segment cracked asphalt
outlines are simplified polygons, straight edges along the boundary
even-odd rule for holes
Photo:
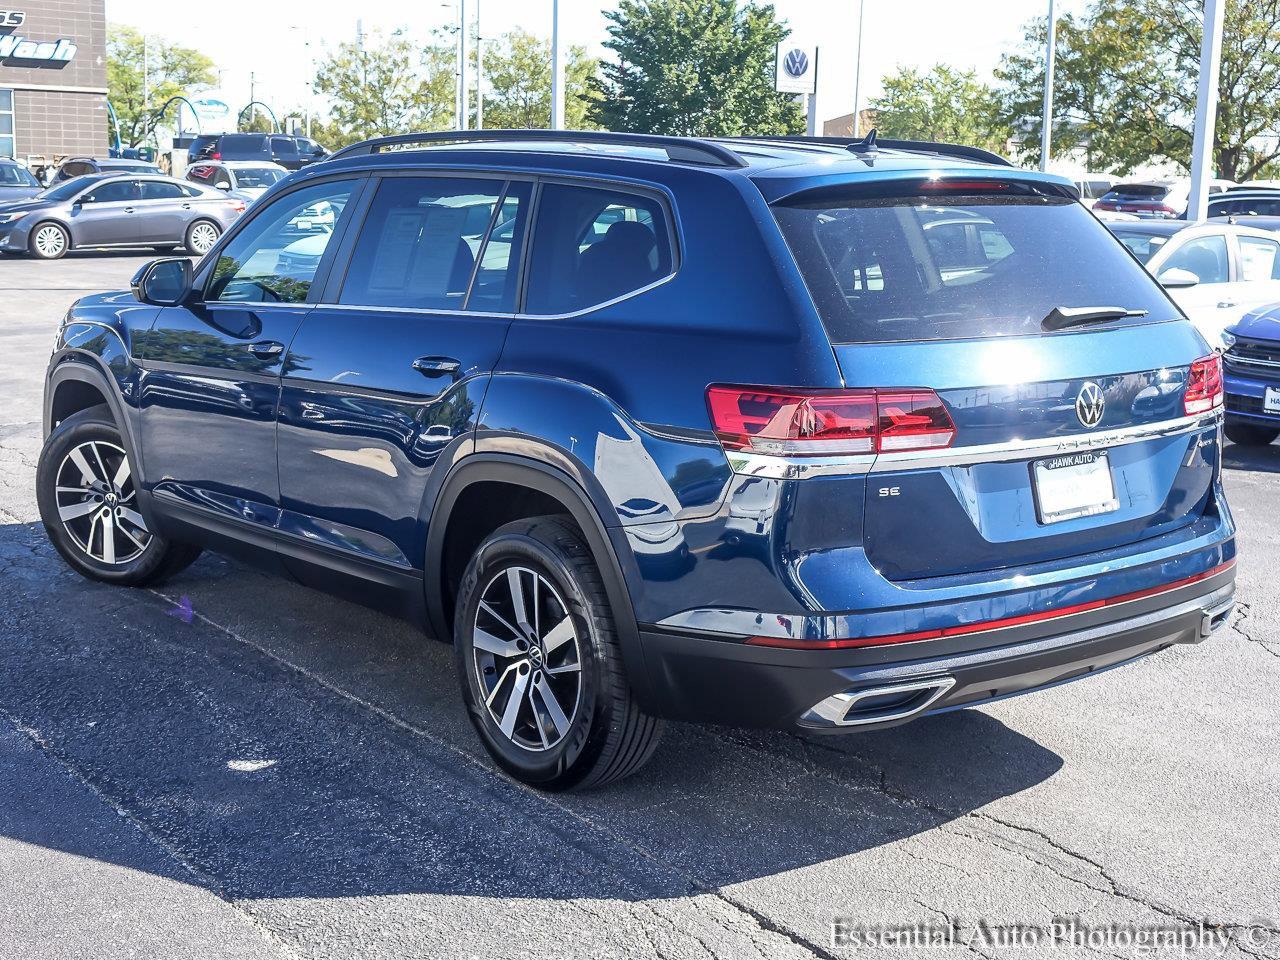
[[[0,960],[60,958],[696,958],[1162,956],[1280,957],[1280,586],[1270,572],[1280,564],[1280,450],[1227,450],[1229,495],[1240,526],[1239,611],[1211,640],[1049,692],[878,733],[812,743],[788,735],[674,725],[646,771],[608,791],[552,798],[515,785],[493,770],[460,711],[449,650],[402,623],[207,554],[182,576],[151,592],[97,586],[66,570],[38,523],[32,480],[39,449],[41,382],[58,320],[75,296],[124,285],[143,257],[81,254],[53,264],[5,258],[0,268],[0,720]],[[856,944],[867,929],[917,924],[959,933],[939,948]],[[1147,948],[1123,938],[1126,929],[1201,931],[1203,946]],[[1012,924],[1044,929],[1056,919],[1072,924],[1057,941],[999,939]],[[171,614],[185,596],[195,609],[191,624]]]

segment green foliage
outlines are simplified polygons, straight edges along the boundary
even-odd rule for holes
[[[1054,156],[1083,146],[1092,168],[1125,173],[1150,161],[1168,160],[1189,170],[1200,56],[1202,4],[1193,0],[1098,0],[1082,17],[1064,16],[1059,20],[1055,90]],[[1218,176],[1239,180],[1251,179],[1280,156],[1274,135],[1280,131],[1280,0],[1226,0],[1218,115],[1215,131],[1214,162]],[[1024,158],[1038,160],[1046,20],[1032,21],[1020,50],[1004,58],[996,75],[1002,86],[1000,117],[1023,132]]]
[[[869,104],[875,112],[875,125],[879,134],[888,138],[942,141],[981,147],[999,152],[1006,151],[1011,129],[998,118],[996,91],[977,80],[975,73],[940,64],[923,74],[914,68],[900,68],[898,72],[882,80],[883,93]]]
[[[334,149],[366,138],[422,130],[440,130],[452,127],[455,98],[453,46],[441,43],[418,47],[397,32],[389,38],[366,37],[362,49],[353,43],[344,43],[318,66],[313,89],[330,100],[332,123],[324,144]]]
[[[275,126],[272,122],[269,114],[260,107],[255,106],[251,111],[245,112],[238,125],[239,132],[250,133],[272,133],[277,132]]]
[[[168,100],[177,95],[190,96],[215,84],[214,64],[210,58],[196,50],[171,44],[149,36],[145,45],[145,70],[143,35],[131,26],[111,26],[108,31],[107,52],[108,97],[118,117],[120,141],[127,147],[141,146],[151,139],[156,126],[162,119],[158,111]],[[178,105],[173,105],[165,115],[173,121]]]
[[[536,129],[549,127],[551,110],[551,81],[550,42],[518,29],[486,43],[484,52],[485,96],[484,125],[489,128]],[[585,48],[576,46],[568,49],[565,61],[565,124],[570,129],[589,128],[588,108],[598,93],[591,82],[597,71],[598,61],[587,54]]]
[[[775,47],[788,33],[771,6],[750,2],[740,7],[735,0],[620,0],[615,10],[606,11],[609,38],[604,45],[616,55],[616,61],[603,61],[597,87],[599,94],[588,115],[607,130],[704,136],[803,133],[805,118],[793,97],[773,91]]]

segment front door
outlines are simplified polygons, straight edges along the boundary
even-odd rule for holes
[[[87,246],[127,244],[138,242],[139,232],[136,211],[140,195],[140,185],[135,179],[107,181],[91,187],[77,199],[69,218],[74,246]]]
[[[334,550],[402,568],[421,566],[425,536],[420,513],[429,473],[444,449],[472,432],[488,374],[497,362],[513,310],[531,184],[499,179],[396,176],[381,180],[352,250],[342,287],[307,316],[291,347],[283,379],[278,432],[282,513],[281,528]]]
[[[140,398],[143,447],[149,481],[160,496],[174,498],[198,509],[247,522],[273,526],[278,518],[279,488],[276,464],[275,423],[281,374],[290,342],[312,306],[312,283],[321,275],[333,230],[315,228],[307,211],[322,203],[334,211],[333,224],[344,226],[342,217],[359,179],[328,181],[284,194],[262,210],[219,252],[202,288],[186,305],[161,309],[150,331],[138,341],[144,371]]]

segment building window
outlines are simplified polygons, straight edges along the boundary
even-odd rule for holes
[[[0,89],[0,157],[14,158],[16,156],[14,132],[14,95],[11,89]]]

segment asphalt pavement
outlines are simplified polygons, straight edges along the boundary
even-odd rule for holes
[[[1051,691],[876,733],[810,742],[792,735],[672,725],[654,760],[637,776],[602,792],[550,797],[511,783],[490,765],[461,711],[449,649],[406,624],[209,555],[159,590],[116,589],[85,581],[61,564],[39,525],[32,482],[40,445],[42,380],[59,319],[76,296],[123,286],[145,256],[83,253],[55,263],[0,260],[0,779],[0,960],[60,958],[701,958],[1214,956],[1280,959],[1280,588],[1280,450],[1227,449],[1229,495],[1240,529],[1239,610],[1211,640]]]

